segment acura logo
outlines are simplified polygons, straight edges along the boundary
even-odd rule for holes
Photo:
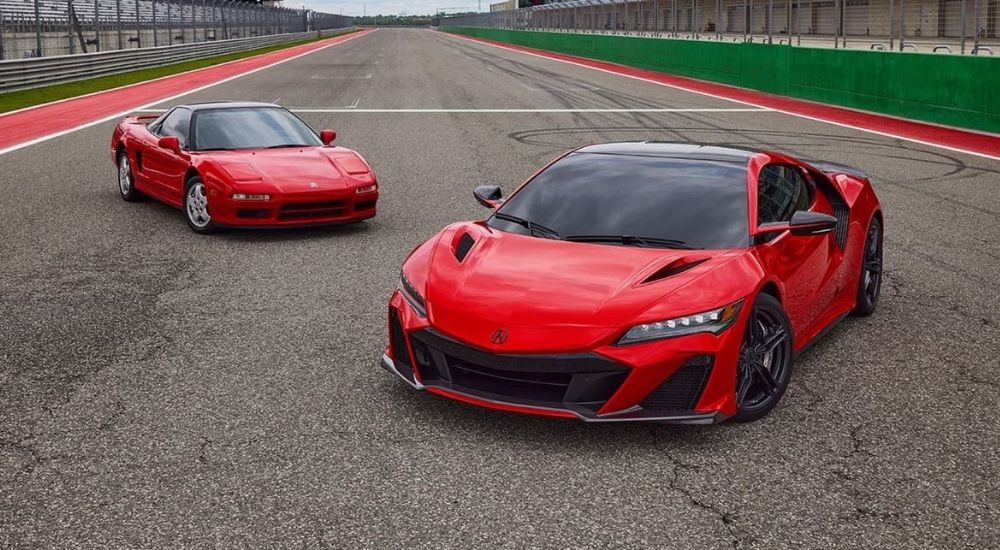
[[[309,188],[314,189],[318,188],[319,187],[317,183],[315,182],[309,182],[308,185]]]
[[[491,334],[490,338],[490,342],[496,345],[502,344],[506,342],[508,338],[508,334],[505,330],[501,329],[497,329]]]

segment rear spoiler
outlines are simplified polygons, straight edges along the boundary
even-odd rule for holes
[[[141,124],[147,124],[158,118],[161,114],[140,114],[136,115],[128,115],[123,118],[126,120],[131,118],[133,122]]]
[[[808,164],[827,174],[836,173],[846,174],[855,177],[862,178],[867,180],[868,176],[863,170],[846,165],[824,161],[804,161]]]

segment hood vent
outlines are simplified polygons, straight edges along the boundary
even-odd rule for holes
[[[687,258],[679,258],[662,267],[644,280],[641,284],[645,284],[653,282],[677,275],[695,267],[707,261],[707,258],[704,258],[692,260]]]
[[[475,243],[475,240],[467,233],[463,233],[459,239],[454,249],[454,253],[455,257],[459,263],[463,262],[472,247]]]

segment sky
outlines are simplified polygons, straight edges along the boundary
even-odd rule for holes
[[[477,11],[480,5],[483,11],[489,11],[489,1],[496,2],[500,0],[482,0],[482,4],[477,0],[356,0],[352,1],[338,0],[283,0],[282,5],[289,8],[300,8],[304,6],[309,9],[321,12],[354,16],[371,15],[429,15],[441,10],[450,13],[461,11]]]

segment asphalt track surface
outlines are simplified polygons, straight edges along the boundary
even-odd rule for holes
[[[214,546],[393,547],[972,547],[1000,547],[1000,469],[998,465],[1000,312],[1000,162],[784,115],[732,103],[423,31],[386,29],[184,97],[180,101],[231,99],[277,101],[296,109],[314,128],[335,127],[339,143],[359,149],[379,175],[383,195],[378,218],[350,228],[194,235],[177,211],[154,202],[127,204],[119,199],[107,145],[113,121],[0,155],[0,546],[115,547]],[[597,425],[488,411],[411,390],[376,365],[385,344],[385,302],[397,282],[400,262],[412,247],[448,222],[485,216],[470,194],[476,184],[497,184],[507,191],[563,150],[589,142],[640,139],[685,140],[769,148],[858,166],[871,173],[886,209],[886,277],[880,310],[871,318],[846,320],[798,359],[789,391],[776,411],[756,424],[719,426]],[[643,112],[561,112],[578,109],[647,109]],[[390,112],[386,109],[439,109],[445,112]],[[667,112],[648,109],[724,109]]]

